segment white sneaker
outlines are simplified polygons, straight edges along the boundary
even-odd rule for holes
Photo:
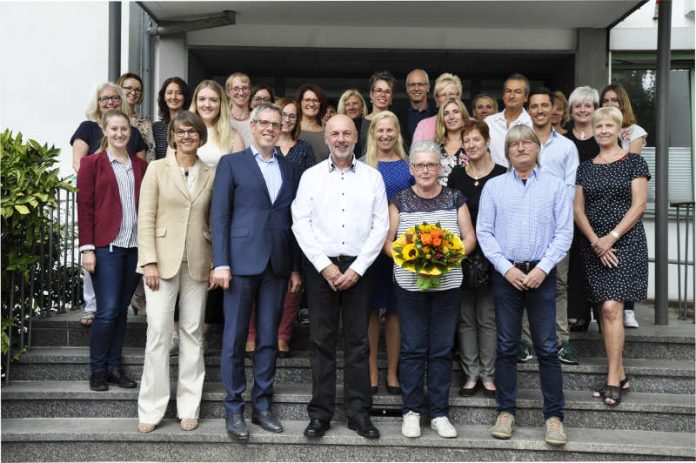
[[[449,419],[445,415],[440,417],[434,418],[431,422],[431,428],[437,432],[440,437],[447,438],[453,438],[457,437],[457,432],[456,428],[452,425]]]
[[[634,310],[624,310],[624,327],[627,328],[639,328],[639,324],[636,319]]]
[[[416,438],[421,436],[420,419],[420,414],[412,411],[410,411],[403,415],[402,433],[405,437],[412,438]]]

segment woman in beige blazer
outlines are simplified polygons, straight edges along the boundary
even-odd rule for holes
[[[174,320],[174,309],[178,294],[180,344],[177,392],[177,412],[182,430],[189,431],[197,427],[205,370],[202,345],[202,331],[206,293],[210,289],[211,251],[209,212],[215,170],[198,159],[197,151],[207,140],[207,129],[200,117],[188,111],[181,111],[170,123],[168,131],[168,143],[176,151],[163,159],[151,162],[143,180],[138,215],[138,270],[144,274],[148,327],[143,373],[138,402],[140,432],[152,432],[163,418],[170,398],[169,363],[169,348]]]

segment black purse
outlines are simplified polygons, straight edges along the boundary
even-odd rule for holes
[[[474,290],[486,285],[489,285],[491,281],[492,266],[488,260],[478,248],[468,256],[462,263],[462,268],[463,278],[462,287],[465,288]]]

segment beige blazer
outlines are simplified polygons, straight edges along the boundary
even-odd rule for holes
[[[142,273],[144,264],[157,263],[161,279],[173,278],[179,271],[186,248],[189,273],[194,280],[204,281],[208,279],[212,262],[212,256],[209,213],[215,170],[205,164],[200,159],[196,162],[198,170],[190,196],[184,178],[172,152],[164,158],[150,163],[144,177],[141,188],[138,215],[138,272]]]

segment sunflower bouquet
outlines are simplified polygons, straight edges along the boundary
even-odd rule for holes
[[[440,277],[450,270],[457,267],[465,257],[465,251],[462,241],[456,234],[449,230],[441,227],[439,223],[434,224],[423,223],[410,228],[394,241],[392,247],[393,258],[396,265],[409,271],[418,274],[417,283],[419,289],[424,290],[440,287]]]

